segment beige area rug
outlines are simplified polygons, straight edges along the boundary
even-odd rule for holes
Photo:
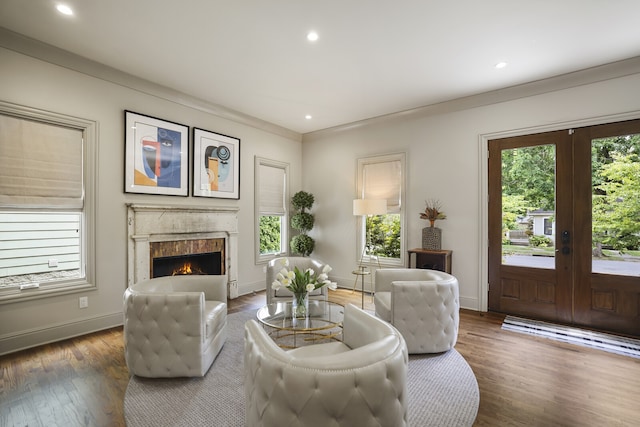
[[[150,379],[135,377],[131,378],[126,391],[124,403],[125,420],[129,427],[189,426],[244,427],[243,353],[244,323],[256,315],[252,312],[240,312],[228,316],[228,339],[209,371],[203,378]],[[445,353],[430,355],[410,355],[408,374],[409,410],[409,423],[410,427],[433,426],[471,426],[476,418],[479,402],[479,392],[476,378],[464,358],[455,349]]]

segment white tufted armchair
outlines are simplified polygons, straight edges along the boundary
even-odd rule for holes
[[[408,356],[405,342],[397,330],[387,323],[349,304],[345,308],[344,318],[343,341],[311,345],[288,351],[279,348],[259,324],[252,320],[245,324],[244,378],[246,425],[253,427],[297,426],[312,427],[339,426],[348,427],[401,427],[407,425],[407,376]]]
[[[185,275],[155,278],[131,285],[124,293],[124,332],[125,358],[130,374],[145,377],[188,377],[203,376],[207,372],[226,340],[227,294],[227,277],[212,275]]]
[[[453,276],[441,271],[422,269],[389,268],[376,270],[374,302],[376,315],[394,325],[404,337],[410,354],[443,352],[453,348],[457,341],[459,322],[459,295],[458,280]]]
[[[267,304],[282,301],[290,301],[294,295],[289,290],[284,287],[277,290],[273,290],[271,285],[276,279],[277,274],[283,267],[281,263],[284,258],[275,258],[268,263],[266,270],[266,290]],[[289,265],[288,269],[293,270],[296,266],[301,272],[311,267],[318,276],[326,264],[312,258],[306,257],[286,257],[289,261]],[[324,286],[309,293],[309,298],[314,298],[327,300],[328,296],[327,286]]]

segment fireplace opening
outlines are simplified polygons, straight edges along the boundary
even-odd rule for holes
[[[152,278],[158,277],[178,275],[218,275],[222,274],[222,252],[210,252],[208,253],[192,254],[184,255],[157,257],[152,260]]]

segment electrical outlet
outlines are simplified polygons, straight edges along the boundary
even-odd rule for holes
[[[88,306],[88,297],[84,296],[86,297],[79,297],[79,308],[87,308]]]

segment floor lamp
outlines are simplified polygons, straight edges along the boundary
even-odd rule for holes
[[[362,306],[364,309],[364,276],[370,274],[370,273],[366,271],[366,266],[362,265],[365,252],[370,242],[370,238],[369,231],[366,225],[366,217],[372,215],[381,215],[387,213],[387,199],[353,199],[353,212],[354,216],[361,216],[364,222],[366,237],[359,262],[358,269],[353,271],[356,276],[353,289],[354,291],[357,284],[358,277],[362,278]]]

